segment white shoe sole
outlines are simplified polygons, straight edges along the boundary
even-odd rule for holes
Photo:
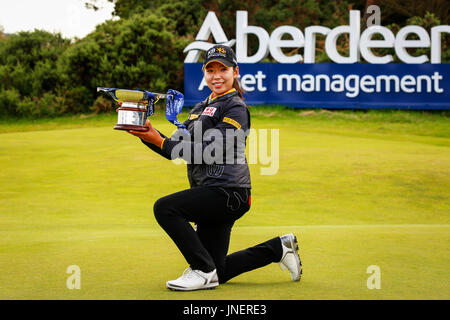
[[[166,285],[168,289],[175,291],[186,291],[205,290],[211,290],[216,288],[216,287],[220,284],[216,282],[207,284],[200,287],[182,287],[170,284],[171,283],[167,282]]]

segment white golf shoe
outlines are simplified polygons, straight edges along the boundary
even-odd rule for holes
[[[289,270],[293,282],[294,281],[300,281],[302,273],[302,266],[300,258],[298,254],[298,243],[296,237],[291,233],[280,237],[283,251],[281,260],[280,261],[280,267],[284,270]]]
[[[189,267],[183,272],[182,276],[175,280],[167,281],[166,285],[169,289],[179,291],[189,291],[207,289],[213,289],[219,285],[217,273],[215,268],[212,272],[206,273],[199,270],[193,270]]]

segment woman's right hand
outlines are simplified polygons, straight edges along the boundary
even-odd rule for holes
[[[135,136],[140,138],[145,141],[161,147],[162,144],[164,139],[162,138],[158,132],[152,126],[149,120],[147,118],[145,125],[150,129],[147,131],[143,132],[141,131],[127,130],[127,132]]]

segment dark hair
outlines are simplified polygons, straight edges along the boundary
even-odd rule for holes
[[[239,95],[242,100],[244,100],[245,99],[243,95],[247,93],[245,91],[240,85],[240,83],[238,79],[239,78],[235,78],[233,84],[233,88],[235,88]],[[236,70],[236,67],[233,67],[234,70]]]

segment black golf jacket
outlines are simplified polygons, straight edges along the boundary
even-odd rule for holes
[[[183,134],[182,130],[178,130],[169,138],[160,133],[164,140],[161,148],[142,140],[149,148],[168,159],[182,158],[187,161],[187,173],[191,187],[201,186],[224,187],[251,188],[251,183],[249,169],[245,153],[246,139],[250,131],[250,114],[246,105],[239,96],[237,91],[233,89],[223,95],[213,99],[209,98],[195,105],[184,124],[189,132],[190,136]]]

